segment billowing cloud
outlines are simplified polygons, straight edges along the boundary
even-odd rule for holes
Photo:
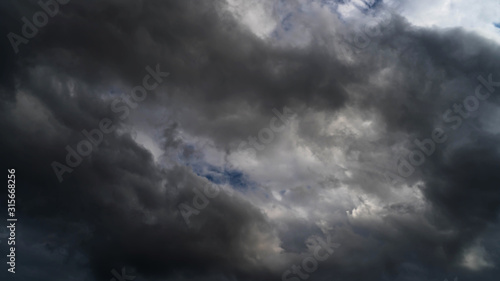
[[[123,268],[137,280],[447,280],[497,280],[500,194],[496,170],[500,163],[498,131],[500,79],[498,33],[494,20],[496,3],[435,2],[357,1],[244,1],[236,0],[196,1],[45,1],[9,2],[1,3],[2,56],[0,117],[2,167],[16,170],[17,247],[16,280],[109,280]],[[7,254],[7,244],[2,242],[0,248]],[[5,269],[0,276],[13,277]]]

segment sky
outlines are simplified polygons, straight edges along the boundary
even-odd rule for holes
[[[9,180],[1,190],[0,249],[3,264],[0,280],[232,281],[309,280],[452,281],[498,281],[500,254],[500,128],[500,2],[496,0],[471,1],[459,0],[215,0],[209,1],[181,0],[9,0],[0,2],[1,59],[0,78],[0,163]]]

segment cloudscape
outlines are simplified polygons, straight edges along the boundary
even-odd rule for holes
[[[497,280],[500,273],[500,2],[496,0],[471,1],[455,0],[30,0],[0,2],[1,57],[0,82],[0,151],[4,180],[1,195],[0,249],[2,258],[1,280],[228,281],[345,281],[438,281]]]

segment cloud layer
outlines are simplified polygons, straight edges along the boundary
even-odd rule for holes
[[[17,44],[17,54],[7,35],[2,42],[0,119],[2,167],[16,169],[19,223],[17,280],[109,280],[125,266],[138,280],[303,280],[298,272],[283,279],[283,272],[313,256],[320,240],[341,245],[308,276],[312,280],[444,280],[459,276],[459,280],[494,280],[498,276],[500,195],[497,170],[500,164],[498,120],[500,84],[498,29],[481,30],[490,13],[468,25],[456,20],[468,6],[460,1],[449,11],[435,4],[377,1],[158,1],[82,1],[56,2],[58,9],[31,39],[23,33],[23,17],[33,22],[33,14],[44,10],[36,1],[0,3],[2,34],[14,33],[30,40]],[[78,165],[69,166],[67,145],[78,153],[78,144],[87,137],[81,131],[96,129],[104,118],[116,126]],[[138,103],[130,93],[156,65],[169,74]],[[53,168],[54,161],[71,168],[60,183]],[[430,23],[418,15],[427,11],[444,16]],[[210,184],[220,192],[208,197],[203,189]],[[128,108],[125,118],[117,111],[115,101]],[[488,2],[481,9],[499,8]]]

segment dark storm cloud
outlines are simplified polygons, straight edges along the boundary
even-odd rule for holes
[[[118,86],[128,89],[142,82],[145,66],[158,64],[173,75],[147,98],[143,105],[162,105],[174,118],[163,134],[163,150],[181,151],[186,158],[193,153],[180,137],[180,131],[211,139],[220,150],[232,153],[233,143],[254,135],[269,122],[273,108],[293,107],[299,114],[297,138],[305,141],[317,156],[334,147],[361,155],[355,160],[358,167],[352,178],[330,177],[322,189],[336,189],[347,183],[353,191],[362,191],[382,198],[387,195],[389,184],[370,172],[379,159],[371,152],[390,151],[397,143],[429,137],[435,127],[443,126],[442,113],[475,90],[478,75],[493,74],[493,81],[500,80],[500,68],[494,63],[500,54],[497,44],[458,29],[444,30],[418,29],[396,15],[367,48],[352,54],[354,61],[347,61],[333,30],[341,28],[340,21],[329,27],[324,18],[309,26],[313,39],[307,47],[270,44],[256,36],[223,8],[223,1],[73,1],[61,8],[28,44],[19,45],[19,54],[14,54],[6,37],[2,43],[0,128],[5,135],[0,141],[3,164],[16,168],[20,179],[18,192],[21,221],[35,234],[22,237],[30,247],[43,246],[31,256],[35,261],[57,249],[64,249],[65,264],[73,273],[60,272],[51,278],[65,279],[64,274],[109,280],[111,268],[132,267],[140,278],[178,280],[278,280],[285,269],[303,259],[293,255],[306,252],[305,240],[309,237],[335,234],[333,239],[342,245],[310,278],[317,280],[350,279],[420,280],[454,272],[470,274],[458,268],[460,255],[489,227],[497,223],[500,203],[495,170],[499,165],[497,133],[488,131],[480,121],[483,112],[478,109],[470,127],[465,125],[431,156],[407,183],[423,192],[428,208],[420,213],[414,205],[403,203],[384,206],[385,218],[381,221],[350,222],[344,212],[351,202],[336,207],[320,205],[320,193],[302,186],[293,186],[282,196],[289,204],[341,217],[341,222],[326,233],[316,223],[292,217],[277,224],[261,209],[245,199],[244,193],[221,193],[198,215],[192,217],[193,229],[186,226],[176,206],[193,198],[195,189],[208,182],[183,165],[161,167],[150,152],[135,141],[129,133],[115,132],[60,185],[49,163],[66,157],[65,145],[75,145],[82,137],[81,130],[93,128],[105,117],[121,122],[110,109],[109,88]],[[375,140],[356,138],[356,134],[346,129],[332,136],[321,133],[325,123],[310,114],[321,112],[332,120],[347,108],[355,108],[355,115],[365,120],[372,118],[385,136]],[[21,33],[21,17],[28,17],[40,9],[34,0],[25,4],[3,3],[1,31]],[[35,240],[48,233],[55,233],[55,242],[48,243]],[[494,271],[478,275],[483,280],[493,280]],[[31,272],[21,277],[30,280],[42,273]],[[496,107],[499,100],[493,96],[486,103]],[[60,266],[61,261],[55,258],[46,267]],[[271,248],[277,245],[284,251],[277,256]],[[391,76],[376,76],[391,68]],[[28,272],[20,260],[20,272]],[[137,116],[149,115],[138,108]]]

